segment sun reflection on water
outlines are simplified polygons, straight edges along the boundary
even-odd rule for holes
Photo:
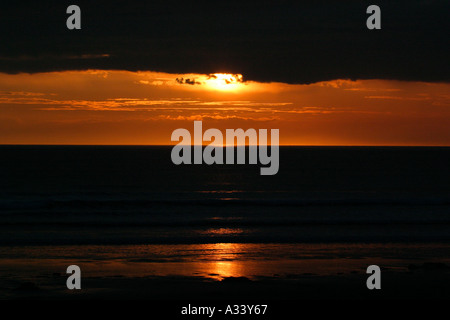
[[[237,259],[239,255],[243,252],[244,248],[243,249],[244,244],[232,243],[218,243],[216,244],[211,244],[207,245],[208,249],[210,252],[212,261],[209,265],[209,275],[215,278],[222,279],[228,277],[237,277],[242,276],[243,272],[243,266],[241,262]]]
[[[245,231],[239,228],[208,228],[210,229],[203,230],[198,233],[208,235],[215,236],[226,235],[241,234]]]

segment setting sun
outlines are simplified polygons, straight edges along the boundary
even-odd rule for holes
[[[206,84],[211,88],[216,90],[227,91],[235,91],[243,86],[243,76],[240,74],[215,73],[210,75],[206,81]]]

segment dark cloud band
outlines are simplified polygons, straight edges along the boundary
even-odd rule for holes
[[[251,3],[232,1],[174,4],[167,2],[149,1],[145,3],[102,1],[76,1],[82,11],[82,30],[70,30],[66,28],[66,7],[72,3],[54,2],[35,2],[28,4],[18,1],[3,5],[0,11],[0,71],[9,73],[91,69],[149,70],[176,73],[198,73],[209,74],[218,72],[239,73],[244,75],[246,80],[306,83],[342,78],[351,79],[391,79],[421,81],[450,81],[449,58],[450,54],[448,13],[450,8],[450,2],[441,0],[375,1],[382,9],[382,30],[368,30],[366,26],[366,8],[373,2],[356,0],[340,1],[329,0],[304,2],[262,1]]]

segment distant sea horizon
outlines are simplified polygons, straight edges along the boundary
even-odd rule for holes
[[[171,144],[61,144],[57,143],[53,144],[46,144],[40,143],[36,144],[24,143],[0,143],[0,146],[110,146],[125,147],[129,146],[144,147],[173,147],[177,143]],[[338,147],[392,147],[403,148],[401,147],[410,148],[418,147],[429,148],[445,148],[450,147],[450,145],[413,145],[415,144],[407,145],[386,145],[382,144],[366,145],[361,144],[347,145],[331,145],[321,145],[313,144],[309,145],[303,144],[304,145],[296,144],[279,144],[280,147],[331,147],[329,148]],[[210,144],[207,143],[206,144],[202,144],[202,146],[206,146]],[[248,144],[245,145],[248,146]]]

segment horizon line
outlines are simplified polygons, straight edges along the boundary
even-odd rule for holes
[[[112,147],[116,146],[127,147],[173,147],[179,144],[61,144],[57,143],[51,144],[45,144],[15,143],[0,143],[0,146],[97,146]],[[279,144],[278,147],[428,147],[449,148],[450,145],[389,145],[375,144],[371,145],[355,144],[343,145],[332,144],[328,145],[288,144]],[[216,147],[221,147],[225,148],[234,147],[249,147],[249,145],[237,145],[231,146],[224,145],[220,146],[213,146]],[[202,144],[201,147],[209,146],[209,144]],[[182,145],[185,146],[200,146],[192,144],[193,145]],[[258,147],[261,145],[250,145]],[[269,144],[265,145],[266,146],[272,146]]]

